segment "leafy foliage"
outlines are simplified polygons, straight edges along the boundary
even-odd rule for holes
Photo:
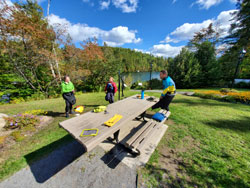
[[[4,128],[9,129],[14,129],[18,128],[20,129],[27,126],[36,126],[39,122],[40,124],[40,120],[37,116],[30,114],[19,114],[15,115],[3,118],[6,120],[6,126],[5,124]]]
[[[180,54],[176,56],[173,60],[174,61],[170,61],[168,70],[169,74],[174,80],[178,88],[192,88],[200,86],[200,82],[199,84],[201,73],[201,66],[196,58],[194,53],[189,51],[188,50],[187,48],[183,48],[180,53]]]

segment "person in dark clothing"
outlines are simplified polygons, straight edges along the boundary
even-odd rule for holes
[[[70,77],[65,75],[64,80],[61,85],[62,91],[62,95],[65,101],[66,105],[65,109],[66,115],[66,117],[69,117],[69,113],[72,114],[74,114],[73,109],[72,111],[73,106],[76,102],[76,100],[74,94],[74,86],[72,82],[70,81]]]
[[[175,96],[176,92],[176,89],[175,84],[171,77],[169,75],[168,77],[168,72],[166,70],[162,70],[160,73],[160,77],[163,81],[163,91],[160,98],[159,102],[152,106],[152,109],[160,108],[169,111],[169,105]]]
[[[107,82],[105,89],[106,94],[105,99],[107,102],[108,100],[110,104],[113,103],[114,103],[114,96],[117,91],[117,87],[114,81],[113,77],[110,77],[109,82]]]

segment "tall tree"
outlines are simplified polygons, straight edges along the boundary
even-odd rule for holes
[[[234,74],[233,73],[235,70],[236,65],[239,60],[239,54],[244,48],[246,51],[246,53],[242,63],[240,66],[240,69],[238,77],[241,78],[250,78],[250,1],[248,0],[238,0],[237,6],[238,10],[234,14],[234,22],[231,26],[230,36],[225,37],[224,42],[229,45],[232,47],[221,57],[221,58],[227,62],[226,67],[230,67],[231,69],[231,74],[227,76],[232,78]],[[223,72],[223,74],[227,74],[229,72]],[[225,66],[223,66],[223,69],[225,69]]]
[[[234,22],[231,26],[231,35],[225,38],[225,42],[229,43],[230,44],[237,45],[242,48],[244,47],[247,48],[250,44],[250,1],[248,0],[238,0],[237,7],[239,10],[234,13]]]
[[[183,48],[180,53],[180,54],[176,56],[173,60],[169,60],[169,64],[168,69],[169,74],[175,81],[177,89],[178,88],[194,88],[199,86],[200,74],[200,66],[198,61],[195,57],[194,53],[189,51],[187,48]]]
[[[47,62],[51,59],[57,58],[53,54],[51,48],[53,43],[57,37],[53,29],[49,27],[47,21],[44,19],[42,10],[40,6],[35,2],[31,1],[27,1],[27,3],[17,3],[13,6],[9,6],[3,2],[2,7],[3,7],[0,11],[0,28],[1,32],[0,34],[1,40],[0,42],[1,48],[6,55],[8,55],[10,62],[17,73],[29,84],[32,89],[41,91],[42,92],[48,93],[48,88],[57,80],[50,74],[48,74],[49,67]]]
[[[201,67],[201,73],[200,77],[201,85],[202,87],[213,86],[218,84],[220,77],[220,67],[216,58],[216,52],[215,47],[211,42],[207,41],[203,42],[203,43],[196,45],[197,49],[196,53],[195,51],[195,56],[199,63]]]

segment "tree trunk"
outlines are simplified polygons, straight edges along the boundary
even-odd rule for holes
[[[60,72],[57,58],[55,59],[56,67],[57,71],[60,82],[61,82],[61,76]],[[53,50],[55,57],[57,57],[56,50],[55,52],[54,43],[53,46]]]

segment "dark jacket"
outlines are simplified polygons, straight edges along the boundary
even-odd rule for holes
[[[63,93],[63,98],[67,101],[72,105],[74,105],[76,103],[76,99],[73,92],[69,92],[67,93]]]

